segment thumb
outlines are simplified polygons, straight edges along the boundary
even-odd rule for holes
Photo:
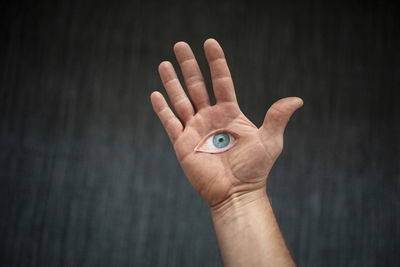
[[[269,137],[276,136],[274,137],[282,136],[284,132],[286,126],[290,118],[295,111],[303,105],[303,100],[297,97],[288,97],[279,100],[272,105],[267,112],[264,120],[263,124],[260,129],[263,136],[265,137]]]

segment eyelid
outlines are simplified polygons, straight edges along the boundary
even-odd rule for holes
[[[225,129],[218,129],[212,131],[202,138],[198,145],[197,144],[193,151],[200,152],[204,152],[213,154],[225,152],[226,151],[233,147],[237,142],[237,140],[239,137],[239,135],[229,130]],[[232,136],[234,138],[233,139],[227,148],[223,148],[218,151],[208,151],[202,150],[200,149],[209,138],[214,135],[218,134],[220,133],[226,133]]]

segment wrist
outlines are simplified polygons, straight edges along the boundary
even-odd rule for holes
[[[258,207],[268,205],[269,207],[269,199],[266,192],[266,188],[263,187],[254,191],[246,192],[238,192],[231,194],[228,198],[221,202],[217,204],[209,207],[214,223],[221,220],[226,222],[237,219],[248,214],[252,210]]]

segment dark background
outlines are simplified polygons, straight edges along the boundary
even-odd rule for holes
[[[261,125],[266,110],[274,101],[286,96],[301,96],[306,104],[290,121],[285,136],[285,149],[269,176],[268,190],[281,229],[297,263],[301,266],[400,266],[400,144],[399,140],[400,40],[399,6],[391,2],[292,2],[278,1],[261,4],[229,1],[210,2],[98,1],[1,1],[0,81],[0,266],[222,266],[207,204],[193,190],[180,168],[166,134],[151,108],[148,94],[163,88],[156,70],[161,60],[170,60],[176,65],[172,50],[174,42],[185,40],[193,47],[209,86],[209,74],[202,48],[203,42],[210,37],[216,38],[224,49],[233,76],[241,109],[256,125]]]

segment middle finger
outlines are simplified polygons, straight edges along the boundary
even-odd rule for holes
[[[179,42],[174,45],[174,51],[182,72],[186,86],[192,102],[194,105],[197,111],[201,109],[210,105],[210,102],[202,74],[199,67],[194,55],[190,47],[187,43],[183,42]]]

